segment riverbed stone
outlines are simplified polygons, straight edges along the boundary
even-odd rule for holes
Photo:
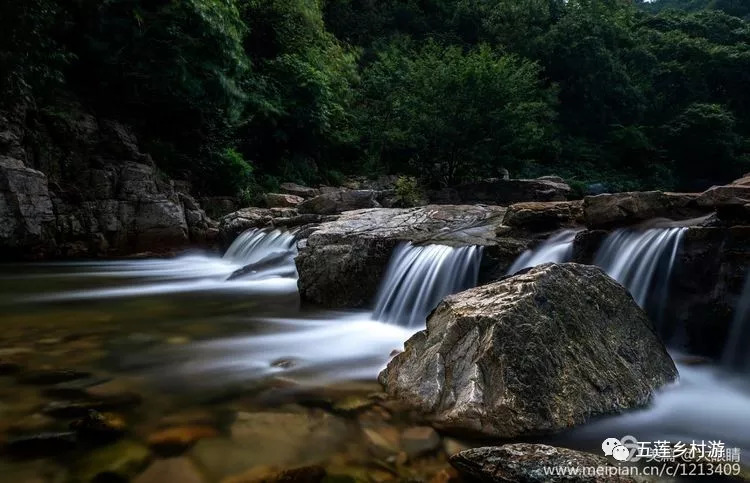
[[[393,250],[399,242],[426,243],[438,243],[456,246],[475,245],[489,246],[497,244],[496,231],[502,223],[506,208],[495,206],[473,205],[430,205],[422,207],[401,209],[385,208],[350,211],[339,216],[337,220],[321,224],[307,239],[306,244],[301,244],[296,263],[299,274],[298,285],[301,297],[305,300],[329,307],[363,307],[370,303],[376,292]]]
[[[635,483],[635,478],[616,475],[617,467],[603,456],[541,444],[517,443],[494,447],[484,447],[465,450],[451,457],[450,462],[463,477],[471,481],[486,483],[602,483],[608,482],[621,483]],[[612,474],[593,476],[550,475],[548,469],[557,467],[576,468],[602,468],[602,471],[611,470]]]
[[[148,444],[156,453],[167,455],[176,455],[181,453],[201,439],[217,437],[218,433],[216,429],[210,426],[194,424],[194,425],[177,426],[159,430],[148,437]]]
[[[418,426],[408,428],[401,433],[401,446],[409,457],[416,457],[435,452],[440,448],[442,442],[440,436],[432,427],[426,426]]]
[[[316,464],[324,460],[342,447],[350,432],[345,421],[318,410],[306,412],[274,412],[238,413],[236,420],[230,427],[230,437],[209,438],[198,441],[188,453],[214,480],[242,473],[256,466],[265,465],[279,466]]]
[[[192,461],[185,457],[177,457],[175,458],[159,459],[150,464],[147,469],[133,480],[133,483],[203,483],[207,481],[200,471]]]
[[[677,370],[647,316],[624,288],[597,267],[568,263],[542,265],[496,282],[447,297],[428,318],[426,330],[418,332],[406,342],[404,352],[394,357],[379,377],[389,395],[417,411],[437,427],[460,432],[507,438],[525,435],[557,432],[582,423],[595,416],[613,413],[647,404],[654,390],[677,378]]]
[[[139,443],[131,440],[122,440],[114,444],[101,447],[88,454],[82,456],[73,466],[74,481],[83,481],[87,482],[98,481],[130,481],[147,467],[152,458],[148,449]]]
[[[20,435],[16,435],[8,439],[4,446],[4,451],[9,454],[15,457],[34,457],[55,456],[75,448],[77,439],[75,433],[67,431],[59,432],[50,431]]]

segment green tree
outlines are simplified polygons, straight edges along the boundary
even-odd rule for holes
[[[502,168],[520,171],[528,161],[549,155],[554,149],[550,129],[553,118],[554,92],[539,85],[539,66],[513,55],[498,55],[485,45],[466,53],[456,47],[442,47],[432,41],[417,49],[407,41],[396,41],[379,53],[378,59],[364,71],[360,121],[368,155],[385,164],[390,171],[402,171],[407,164],[418,174],[434,181],[453,183],[467,178],[497,176]]]

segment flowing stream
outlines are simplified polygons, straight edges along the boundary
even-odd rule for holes
[[[444,296],[475,285],[482,255],[481,248],[402,244],[395,250],[371,311],[328,311],[300,306],[296,285],[294,233],[278,231],[249,231],[239,236],[223,257],[194,253],[170,259],[153,259],[0,265],[0,310],[3,327],[0,361],[17,360],[24,366],[86,370],[97,378],[110,379],[143,396],[144,402],[131,419],[141,433],[159,428],[165,415],[207,413],[220,420],[227,414],[297,412],[310,415],[308,407],[324,407],[381,390],[375,382],[378,372],[411,335],[424,327],[425,318]],[[660,391],[649,408],[600,419],[547,441],[598,452],[602,439],[630,434],[639,438],[722,439],[729,445],[750,449],[750,432],[743,422],[750,420],[750,396],[746,381],[717,365],[692,366],[681,363],[683,355],[675,354],[682,381]],[[596,259],[614,276],[627,284],[634,294],[658,293],[659,285],[668,279],[682,232],[674,229],[642,233],[615,232]],[[33,416],[51,397],[32,387],[15,385],[12,378],[0,377],[0,432]],[[517,266],[569,259],[574,233],[565,231],[517,261]],[[252,459],[244,443],[222,441],[220,479]],[[297,443],[300,436],[273,434],[256,457],[271,465]],[[277,463],[305,464],[339,450],[333,444],[306,445],[303,454]],[[341,429],[335,433],[351,448],[362,448],[366,441]],[[0,470],[10,477],[27,470],[27,466],[5,465],[0,458]],[[742,358],[742,347],[728,346],[727,360]],[[189,454],[197,459],[206,448],[199,445]],[[347,453],[346,461],[371,458]],[[46,429],[65,430],[68,422]],[[59,460],[48,471],[57,472]],[[746,330],[739,322],[734,330]]]

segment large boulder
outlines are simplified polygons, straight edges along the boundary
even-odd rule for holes
[[[430,243],[439,243],[451,245],[471,245],[496,246],[495,232],[501,224],[505,209],[497,206],[467,205],[429,205],[424,207],[403,209],[385,208],[352,211],[344,213],[335,221],[324,223],[302,244],[296,262],[299,275],[298,284],[301,296],[304,300],[328,307],[365,307],[374,297],[393,250],[399,242]]]
[[[704,215],[712,211],[699,205],[697,201],[698,195],[689,193],[673,193],[657,191],[649,191],[647,192],[628,192],[590,196],[585,197],[583,206],[585,223],[589,228],[608,228],[634,224],[656,218],[685,219]]]
[[[582,423],[593,417],[641,406],[648,402],[654,390],[676,378],[676,368],[646,315],[624,288],[597,267],[568,263],[564,264],[545,264],[497,282],[447,297],[428,318],[426,330],[417,333],[405,343],[405,351],[396,356],[379,376],[388,394],[444,429],[505,438],[560,431]]]
[[[450,462],[462,476],[471,481],[490,483],[601,483],[607,482],[622,483],[631,483],[637,480],[624,476],[619,476],[619,468],[605,457],[569,449],[541,444],[517,443],[494,447],[482,447],[465,450],[451,457]],[[579,472],[577,474],[551,474],[557,468],[564,468]],[[587,473],[591,469],[596,469],[597,472]]]
[[[325,193],[304,201],[298,207],[299,213],[304,214],[331,215],[353,210],[380,207],[376,199],[377,192],[370,190],[343,190],[343,189]]]
[[[570,193],[571,189],[568,185],[557,178],[552,179],[490,179],[458,185],[454,187],[428,193],[430,200],[436,203],[482,203],[506,206],[513,203],[540,201],[565,201]]]

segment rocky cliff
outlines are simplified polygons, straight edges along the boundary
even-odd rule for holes
[[[206,244],[216,235],[216,227],[191,196],[160,172],[149,155],[143,152],[133,132],[119,122],[98,117],[74,101],[67,101],[62,112],[34,109],[22,106],[0,113],[0,247],[3,258],[80,257],[128,254],[147,251],[162,252],[195,244]]]

